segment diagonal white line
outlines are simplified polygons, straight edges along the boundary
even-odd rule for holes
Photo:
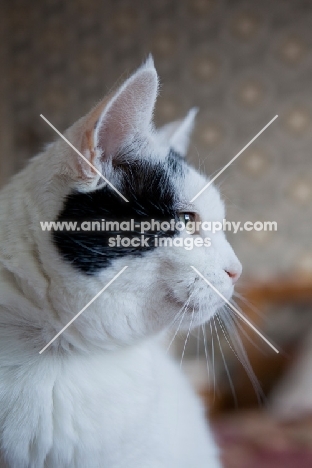
[[[67,138],[53,126],[49,120],[45,118],[41,113],[40,116],[57,134],[75,151],[92,169],[110,186],[114,191],[118,193],[120,197],[122,197],[124,201],[129,202],[124,195],[122,195],[114,185],[107,179],[105,177],[89,160],[80,152],[75,147]]]
[[[59,336],[77,319],[94,301],[112,284],[125,270],[129,266],[125,266],[118,274],[116,274],[114,278],[108,282],[104,288],[83,308],[80,312],[75,315],[65,327],[57,333],[54,337],[38,354],[42,354]]]
[[[225,302],[226,302],[236,314],[248,324],[250,328],[264,340],[276,353],[279,353],[278,349],[272,345],[268,339],[248,320],[245,316],[226,299],[201,273],[193,266],[190,267],[209,285]]]
[[[243,149],[226,164],[203,188],[190,200],[191,203],[197,199],[218,177],[240,156],[264,131],[277,119],[278,115],[276,115],[270,122],[263,127],[261,131],[256,134],[249,142],[249,143],[245,145]]]

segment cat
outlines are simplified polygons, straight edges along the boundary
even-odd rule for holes
[[[192,109],[185,118],[156,130],[151,121],[160,84],[151,56],[123,84],[65,132],[65,136],[84,157],[79,156],[62,138],[58,138],[36,157],[1,190],[0,199],[0,421],[1,453],[8,468],[24,468],[221,468],[220,454],[205,417],[203,407],[178,366],[165,350],[163,338],[179,324],[182,330],[205,323],[223,304],[223,300],[191,269],[192,264],[229,300],[232,296],[234,285],[241,273],[241,265],[222,231],[211,235],[211,245],[193,248],[145,246],[139,247],[108,248],[106,232],[82,232],[44,231],[39,223],[46,220],[128,219],[223,220],[224,206],[217,188],[211,185],[193,203],[189,202],[207,183],[207,178],[188,164],[185,160],[196,112]],[[100,292],[125,266],[122,273],[45,351],[40,352],[62,328]],[[173,229],[166,234],[172,238],[200,238],[204,234],[198,230],[194,234]],[[165,235],[160,231],[148,233],[153,237]]]

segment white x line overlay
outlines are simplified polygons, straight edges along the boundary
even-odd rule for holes
[[[104,288],[83,308],[80,312],[76,314],[64,328],[57,333],[54,337],[38,354],[42,354],[59,336],[77,319],[94,301],[112,284],[128,267],[129,266],[125,266],[118,274],[116,274],[114,278],[108,282]]]
[[[208,285],[225,301],[238,316],[248,324],[250,328],[264,340],[276,353],[279,353],[278,349],[270,343],[270,342],[253,324],[236,308],[211,284],[195,267],[191,265],[191,267]]]
[[[191,265],[192,269],[217,293],[244,322],[248,324],[251,329],[259,336],[277,353],[279,353],[278,349],[270,343],[270,342],[247,318],[224,297],[195,267]],[[260,132],[252,138],[248,144],[231,160],[196,194],[190,201],[191,203],[196,199],[221,175],[253,142],[277,119],[278,115],[276,115],[269,123],[264,126]],[[103,289],[79,312],[71,319],[69,323],[62,328],[54,337],[38,354],[41,354],[66,330],[90,305],[115,281],[125,270],[129,266],[125,266],[119,273],[117,273],[113,279],[109,281]],[[89,166],[114,190],[127,202],[129,202],[114,186],[114,185],[107,180],[87,159],[84,155],[77,150],[74,145],[67,140],[41,113],[40,117],[65,141]]]
[[[225,165],[202,189],[190,200],[191,203],[195,201],[216,179],[238,158],[262,133],[277,119],[278,115],[276,115],[272,120],[263,127],[261,131],[250,140],[248,144],[244,146],[245,147]]]
[[[92,165],[84,155],[75,148],[75,147],[66,137],[53,126],[49,120],[45,118],[41,113],[40,116],[57,134],[75,151],[92,169],[110,186],[113,190],[119,194],[119,195],[124,201],[129,202],[125,196],[121,194],[115,186],[107,179],[105,177],[94,165]]]

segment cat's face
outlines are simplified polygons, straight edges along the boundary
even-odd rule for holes
[[[53,243],[53,256],[49,260],[55,270],[63,270],[80,284],[85,284],[86,292],[91,284],[104,285],[127,264],[125,272],[81,318],[82,330],[89,339],[101,340],[104,331],[122,344],[180,323],[182,328],[206,322],[225,302],[192,269],[191,264],[228,299],[232,296],[234,284],[241,272],[241,266],[222,231],[213,234],[199,228],[189,232],[181,226],[187,222],[222,221],[225,215],[223,203],[216,188],[210,185],[194,202],[189,202],[209,180],[195,170],[184,159],[196,112],[192,110],[183,121],[170,124],[156,132],[151,123],[158,87],[157,74],[150,59],[111,97],[99,104],[95,110],[67,131],[66,136],[85,156],[118,190],[129,201],[127,202],[102,179],[85,161],[62,142],[58,142],[47,151],[55,153],[59,166],[50,189],[53,220],[82,222],[92,220],[128,222],[132,219],[138,222],[165,221],[175,220],[181,229],[171,228],[165,233],[156,228],[151,232],[147,232],[148,241],[138,246],[117,246],[116,236],[132,238],[141,236],[137,228],[123,231],[119,227],[106,231],[54,232],[50,237]],[[171,240],[182,239],[183,245],[155,246],[155,233],[158,239],[167,237]],[[195,240],[208,237],[207,245],[195,246]],[[73,326],[79,328],[79,318]],[[116,242],[109,241],[113,236]]]

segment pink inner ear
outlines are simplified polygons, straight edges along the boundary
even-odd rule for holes
[[[110,156],[115,156],[121,148],[131,142],[136,135],[145,136],[149,130],[157,94],[158,84],[157,73],[151,61],[144,65],[127,80],[114,94],[106,97],[87,115],[81,119],[66,131],[66,136],[93,166],[102,172],[104,159]],[[89,182],[96,178],[97,172],[79,156],[74,152],[68,162],[78,180]]]
[[[157,95],[158,83],[157,75],[154,68],[141,68],[125,82],[108,104],[104,110],[99,120],[94,133],[94,147],[101,149],[105,157],[114,156],[120,148],[131,142],[136,135],[146,133],[150,127],[154,107]]]

